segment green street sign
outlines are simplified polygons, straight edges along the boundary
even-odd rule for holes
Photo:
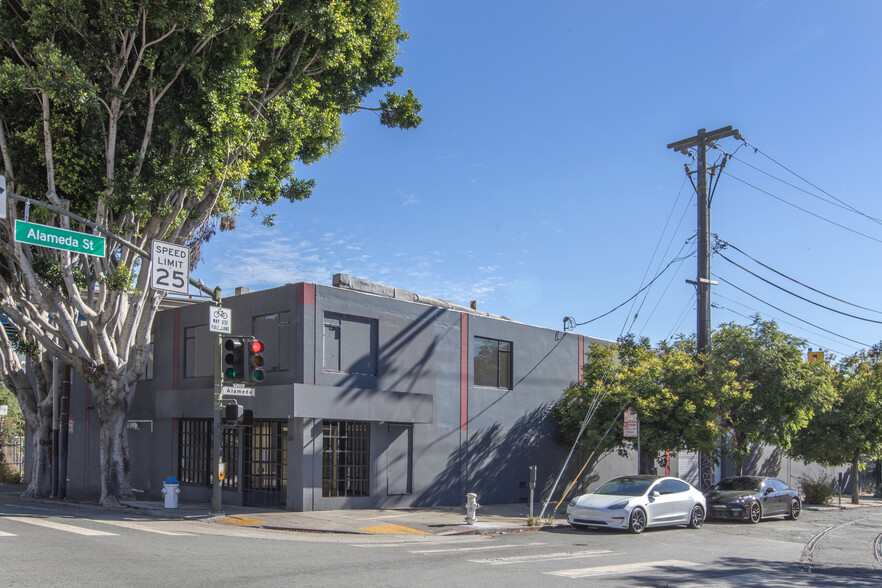
[[[101,257],[105,255],[105,238],[100,236],[67,230],[50,226],[27,222],[16,219],[14,240],[17,242]]]

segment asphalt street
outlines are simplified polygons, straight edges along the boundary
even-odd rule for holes
[[[514,515],[489,514],[496,522],[474,530],[462,525],[462,511],[439,509],[404,509],[400,511],[337,511],[307,514],[345,522],[353,532],[320,532],[263,524],[259,512],[226,513],[223,517],[200,516],[188,518],[186,507],[174,519],[158,509],[130,508],[108,511],[91,505],[25,501],[14,494],[0,492],[0,548],[3,554],[2,583],[11,586],[67,585],[74,586],[213,586],[222,581],[270,586],[323,586],[334,583],[374,586],[411,586],[418,583],[442,586],[481,585],[602,586],[882,586],[882,508],[808,507],[798,521],[771,518],[757,525],[708,521],[700,531],[681,528],[651,530],[639,536],[613,531],[579,531],[561,523],[531,529]],[[304,522],[303,513],[291,513],[288,520]],[[276,513],[275,523],[283,521],[287,513]]]

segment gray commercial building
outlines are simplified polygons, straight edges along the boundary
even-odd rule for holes
[[[254,426],[224,429],[223,502],[303,510],[463,504],[467,492],[475,492],[483,504],[526,501],[529,465],[539,466],[537,494],[550,487],[569,449],[557,443],[549,413],[567,386],[580,380],[585,347],[594,339],[571,333],[536,327],[338,273],[331,287],[304,282],[228,297],[222,306],[231,310],[233,335],[252,335],[265,343],[265,381],[255,385],[254,397],[235,396],[235,401],[254,412]],[[153,356],[127,418],[132,484],[138,494],[159,498],[163,480],[172,475],[181,481],[181,499],[210,501],[212,415],[216,347],[209,326],[210,302],[160,311],[155,322]],[[68,492],[98,492],[98,420],[81,381],[72,392]]]

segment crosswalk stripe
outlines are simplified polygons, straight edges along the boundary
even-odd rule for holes
[[[77,534],[87,536],[115,536],[118,534],[69,525],[52,521],[45,519],[25,517],[3,517],[7,520],[24,523]]]
[[[614,575],[632,573],[653,570],[658,570],[673,567],[682,568],[699,566],[698,563],[676,560],[661,560],[655,561],[614,565],[586,568],[545,572],[547,574],[570,578],[580,578],[605,575]]]
[[[129,529],[170,536],[193,536],[193,534],[185,532],[169,531],[152,527],[145,524],[127,521],[90,519],[95,522],[119,527]]]
[[[0,531],[0,537],[5,536],[16,536],[15,534],[6,532]]]
[[[484,546],[478,547],[472,546],[437,549],[410,550],[410,553],[419,554],[429,554],[440,553],[459,552],[482,551],[504,549],[512,549],[513,546],[509,545],[496,545],[492,546]],[[524,544],[524,546],[536,546],[545,545],[545,543],[537,542]]]
[[[603,555],[618,555],[609,550],[588,550],[590,551],[568,552],[552,553],[484,559],[478,559],[468,560],[469,562],[493,565],[503,565],[530,562],[537,562],[561,560],[595,557]]]

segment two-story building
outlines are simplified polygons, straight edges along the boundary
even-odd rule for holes
[[[483,504],[526,501],[529,465],[539,466],[538,494],[550,487],[569,449],[557,443],[549,413],[567,386],[580,380],[585,347],[595,340],[576,334],[532,326],[338,273],[331,287],[302,282],[228,297],[222,306],[231,310],[233,335],[252,335],[265,343],[265,381],[255,385],[255,396],[229,398],[254,412],[253,427],[224,428],[224,503],[272,506],[293,510],[394,507],[463,504],[466,492],[475,492]],[[133,487],[145,496],[157,497],[167,475],[181,480],[182,500],[210,500],[212,475],[211,450],[216,342],[209,328],[210,302],[163,310],[155,320],[153,357],[129,414],[129,454]],[[98,491],[98,417],[81,382],[73,391],[69,491]],[[607,465],[608,474],[622,473]]]

